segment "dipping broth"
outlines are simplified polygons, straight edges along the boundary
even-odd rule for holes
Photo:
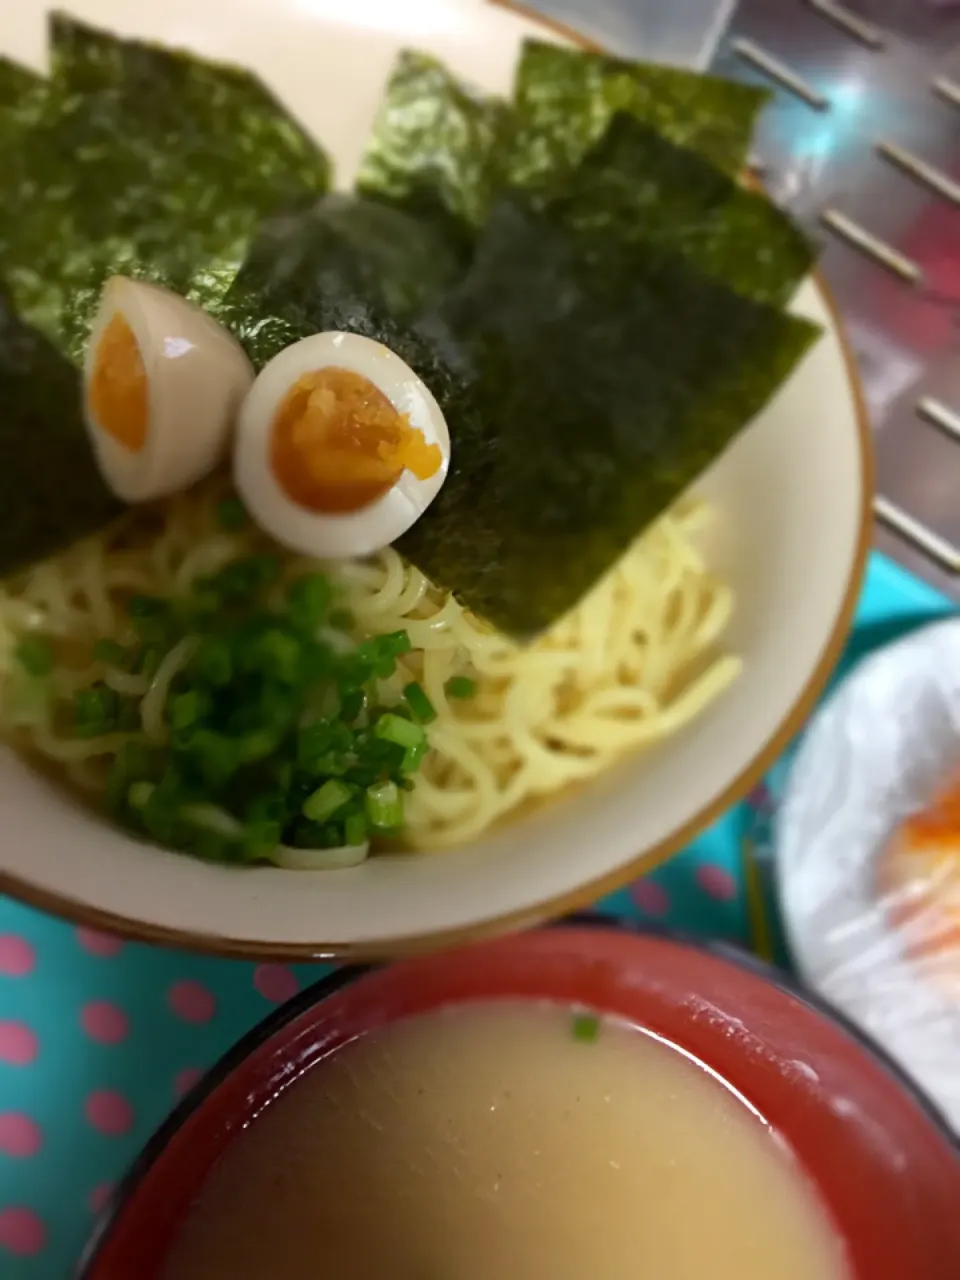
[[[682,1053],[634,1029],[548,1005],[491,1003],[463,1006],[392,1025],[345,1048],[289,1089],[232,1145],[195,1202],[162,1273],[164,1280],[530,1280],[637,1280],[850,1280],[843,1246],[790,1153],[742,1100]]]

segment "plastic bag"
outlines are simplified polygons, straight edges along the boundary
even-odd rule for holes
[[[779,903],[791,958],[805,981],[882,1044],[921,1085],[960,1135],[960,619],[932,624],[869,656],[857,667],[815,717],[792,762],[776,818],[774,843]]]

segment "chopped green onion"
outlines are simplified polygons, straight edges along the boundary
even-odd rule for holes
[[[298,682],[300,673],[302,650],[299,641],[292,636],[278,630],[269,630],[261,636],[255,647],[256,656],[260,666],[281,681],[288,683]]]
[[[425,741],[425,734],[423,728],[391,712],[384,715],[378,720],[374,730],[375,737],[384,741],[406,749],[418,747]]]
[[[86,738],[99,736],[111,732],[116,728],[120,705],[119,694],[105,686],[95,686],[91,688],[79,690],[74,696],[74,731],[76,736]]]
[[[205,728],[201,728],[191,734],[185,748],[187,756],[201,775],[205,783],[216,790],[232,777],[242,762],[237,744],[234,740],[216,731]]]
[[[132,596],[127,604],[127,611],[134,628],[141,640],[151,643],[161,642],[167,637],[170,626],[171,618],[169,605],[165,600],[149,596]]]
[[[359,846],[366,842],[368,833],[367,822],[363,814],[357,813],[349,815],[344,824],[344,842],[346,846]]]
[[[139,809],[145,807],[149,801],[155,789],[155,785],[149,782],[141,781],[130,786],[127,794],[128,802],[135,808]]]
[[[324,822],[333,815],[352,799],[353,793],[347,785],[335,779],[330,779],[308,797],[302,807],[303,814],[313,822]]]
[[[340,707],[340,715],[343,720],[349,722],[355,721],[364,709],[366,704],[366,696],[362,689],[347,689],[342,695]]]
[[[250,861],[269,859],[281,842],[282,830],[280,821],[263,819],[255,822],[249,822],[244,829],[242,840],[243,852],[246,859]]]
[[[273,555],[255,555],[229,564],[216,574],[204,580],[202,586],[218,593],[226,600],[237,600],[255,593],[279,578],[281,570],[280,561]]]
[[[449,697],[456,699],[466,699],[474,696],[477,688],[475,681],[467,677],[455,676],[445,682],[445,691]]]
[[[353,657],[356,665],[361,671],[366,670],[380,679],[389,679],[396,670],[396,657],[382,643],[382,638],[374,638],[363,641],[358,647]]]
[[[15,655],[20,665],[29,675],[41,677],[50,673],[54,665],[54,653],[52,647],[48,641],[38,636],[24,636],[16,646]]]
[[[163,649],[157,645],[145,645],[141,649],[134,662],[132,669],[134,674],[140,674],[152,679],[163,657]]]
[[[393,782],[383,782],[368,788],[365,794],[365,812],[371,827],[383,831],[395,830],[402,825],[403,815],[403,803],[399,788]]]
[[[416,719],[422,724],[427,724],[436,719],[437,713],[433,705],[419,683],[415,681],[406,685],[404,689],[404,695],[408,704]]]
[[[268,758],[276,752],[280,744],[280,735],[268,729],[254,730],[238,739],[238,750],[243,763],[252,763]]]
[[[289,593],[289,612],[291,617],[299,626],[312,631],[316,629],[324,619],[328,611],[331,597],[331,588],[326,578],[318,574],[312,574],[298,579],[291,585]]]
[[[218,521],[221,528],[227,531],[237,531],[243,528],[247,522],[247,513],[243,503],[236,497],[222,500],[218,505],[217,512]]]
[[[211,684],[218,687],[229,685],[233,677],[234,666],[232,653],[229,644],[223,639],[213,636],[205,636],[196,657],[196,665],[203,678]]]
[[[412,643],[406,630],[399,630],[394,632],[383,635],[378,638],[378,643],[383,652],[398,657],[409,652],[412,648]]]
[[[597,1039],[600,1029],[600,1019],[594,1014],[581,1013],[574,1015],[571,1025],[572,1032],[574,1039],[583,1042],[592,1042]]]
[[[210,702],[198,689],[191,689],[171,699],[169,710],[169,721],[172,728],[177,729],[183,729],[192,725],[206,713]]]
[[[112,666],[125,667],[129,657],[128,651],[120,644],[112,639],[102,638],[97,641],[93,647],[93,660]]]
[[[312,765],[316,759],[331,749],[334,741],[333,725],[325,719],[301,728],[298,733],[297,744],[297,756],[298,762],[306,766]]]
[[[417,772],[429,746],[425,739],[421,744],[407,748],[400,766],[401,772],[407,775]]]

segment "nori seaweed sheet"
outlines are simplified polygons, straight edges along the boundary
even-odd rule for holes
[[[535,634],[576,604],[645,526],[665,510],[763,407],[819,333],[815,326],[739,296],[693,272],[679,257],[648,243],[596,238],[558,224],[515,199],[502,199],[479,240],[475,263],[462,286],[443,308],[443,319],[472,365],[466,397],[443,404],[454,444],[448,480],[426,515],[399,541],[398,548],[424,572],[502,630],[521,637]]]
[[[677,147],[632,117],[618,112],[604,137],[594,146],[564,184],[562,194],[549,203],[551,217],[588,232],[644,241],[678,252],[691,268],[747,297],[776,305],[785,304],[811,269],[815,255],[812,244],[790,218],[761,193],[748,190],[690,150]]]
[[[391,325],[391,346],[400,339],[402,331],[434,308],[462,276],[465,266],[461,243],[445,218],[411,213],[354,195],[333,192],[307,209],[276,217],[264,224],[222,307],[221,318],[241,341],[258,370],[286,346],[310,334],[335,329],[376,335],[377,326]]]
[[[0,214],[0,268],[10,281],[18,311],[79,360],[103,283],[114,272],[152,279],[213,308],[226,292],[262,219],[287,205],[307,203],[329,187],[328,158],[254,76],[242,70],[102,33],[59,15],[51,23],[53,74],[38,123],[21,140],[31,195],[23,207]]]
[[[123,509],[100,477],[83,425],[80,376],[76,368],[41,335],[21,322],[11,309],[9,299],[0,293],[0,452],[0,578],[48,556],[81,537],[96,532]]]
[[[12,119],[16,121],[20,109],[31,92],[44,83],[42,79],[29,69],[5,57],[0,57],[0,111],[5,115],[13,107]],[[4,118],[0,118],[0,146],[5,136],[4,132],[9,122]]]
[[[384,95],[358,172],[357,191],[411,210],[437,206],[468,227],[479,227],[487,215],[499,180],[500,153],[510,123],[511,109],[503,100],[471,90],[435,58],[409,49],[399,54]]]
[[[688,148],[731,176],[742,170],[758,114],[771,95],[764,89],[671,67],[639,63],[530,39],[523,47],[515,84],[515,131],[506,165],[509,183],[533,190],[548,189],[563,181],[604,133],[617,111],[630,114],[677,146]]]

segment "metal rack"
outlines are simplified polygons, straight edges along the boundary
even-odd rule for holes
[[[944,0],[849,0],[743,0],[713,65],[719,73],[766,83],[777,92],[761,123],[754,163],[769,191],[823,243],[822,267],[843,313],[859,363],[876,434],[878,547],[960,599],[960,253],[960,5]]]

